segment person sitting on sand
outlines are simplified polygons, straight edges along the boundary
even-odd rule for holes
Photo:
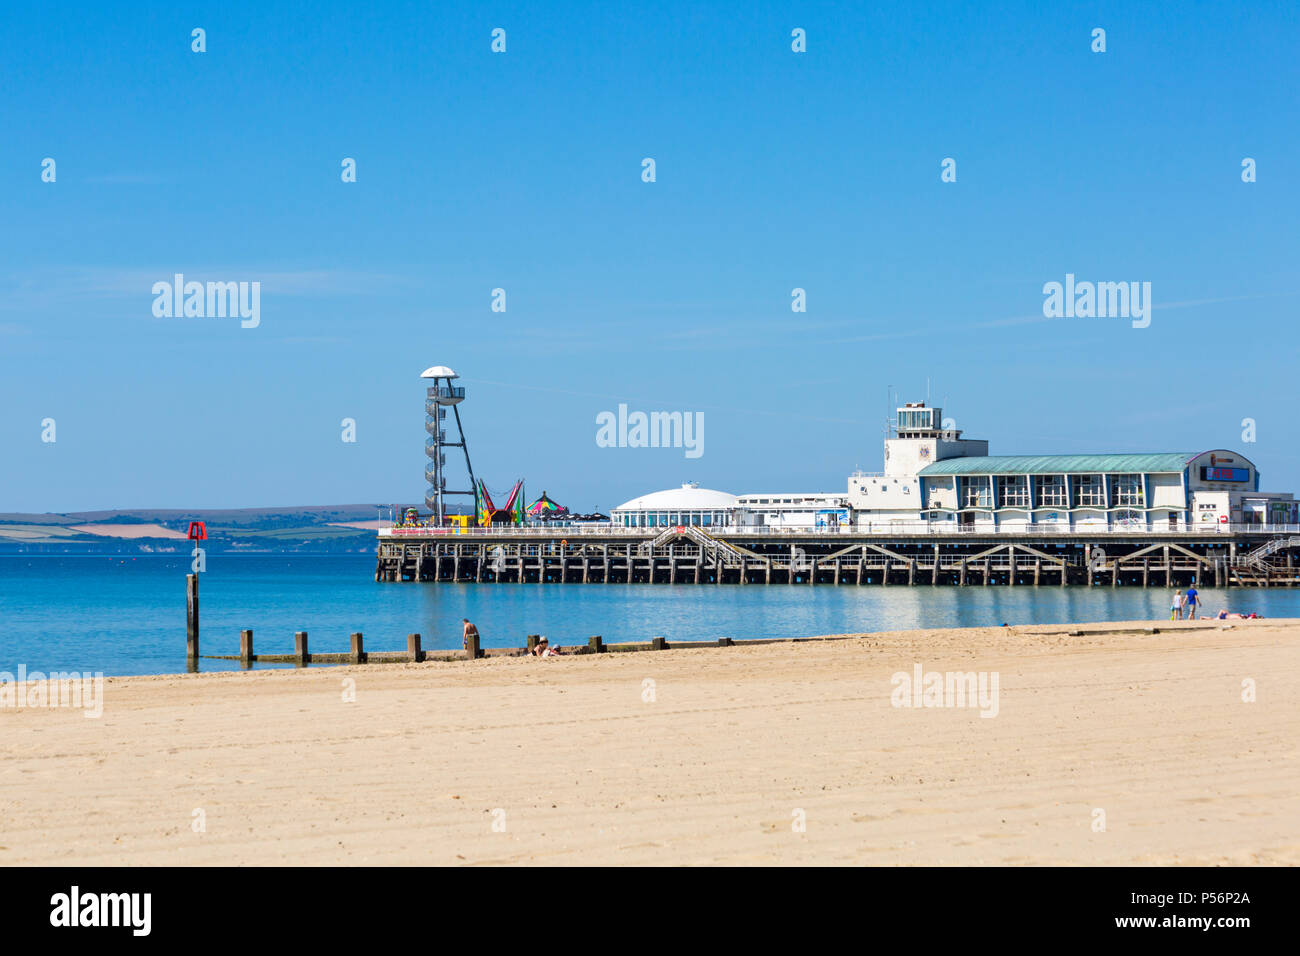
[[[558,647],[552,648],[549,644],[547,636],[542,636],[532,650],[531,653],[539,657],[559,656],[563,654],[562,648]]]

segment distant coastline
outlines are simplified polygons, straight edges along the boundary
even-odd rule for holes
[[[185,535],[191,521],[204,521],[208,537],[203,546],[211,553],[232,554],[304,553],[325,554],[373,553],[380,505],[367,504],[234,509],[131,509],[60,513],[0,513],[0,555],[75,555],[144,554],[187,555],[192,548]]]

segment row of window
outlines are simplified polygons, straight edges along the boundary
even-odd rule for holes
[[[1106,476],[1101,474],[1070,475],[1068,484],[1064,475],[1033,476],[1033,507],[1107,507]],[[991,508],[996,489],[997,508],[1029,507],[1031,498],[1029,475],[998,476],[995,483],[992,476],[959,477],[958,502],[962,508]],[[1109,475],[1111,507],[1145,506],[1144,482],[1141,474]]]
[[[726,511],[650,511],[646,512],[615,514],[614,524],[626,527],[662,527],[692,525],[704,527],[730,525],[730,513]]]
[[[745,498],[739,499],[739,504],[743,506],[775,504],[801,504],[808,503],[815,504],[823,501],[823,499],[815,497],[798,497],[794,498],[765,498],[751,499]]]

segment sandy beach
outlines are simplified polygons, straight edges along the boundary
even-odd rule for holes
[[[1300,694],[1300,621],[1257,621],[1187,628],[1144,622],[1069,637],[1067,626],[900,632],[835,640],[548,659],[520,658],[107,679],[100,719],[69,709],[0,709],[0,862],[8,864],[1292,864],[1300,862]],[[983,717],[979,706],[901,707],[896,673],[911,674],[979,671],[997,678],[996,716]]]

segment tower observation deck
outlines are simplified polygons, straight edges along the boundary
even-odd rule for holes
[[[426,505],[432,512],[431,523],[438,527],[446,524],[447,513],[446,496],[465,495],[473,501],[475,482],[458,406],[465,398],[465,387],[452,384],[459,375],[447,366],[434,366],[425,370],[420,377],[430,381],[426,391],[426,419],[425,428],[428,435],[425,446],[428,461],[425,468],[425,477],[428,482],[425,498]],[[467,490],[447,489],[447,448],[460,448],[464,456],[469,486]],[[447,414],[449,408],[452,413],[455,431],[454,440],[449,440]]]

